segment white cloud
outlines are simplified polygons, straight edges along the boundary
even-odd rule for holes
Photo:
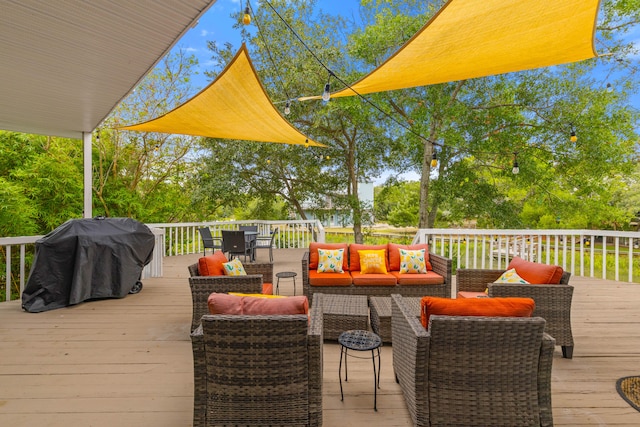
[[[200,35],[201,37],[205,37],[209,35],[211,33],[208,30],[204,29],[202,31],[201,29]]]

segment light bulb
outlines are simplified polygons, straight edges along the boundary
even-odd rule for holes
[[[432,155],[431,166],[433,168],[437,167],[438,163],[437,159],[437,155],[435,151]]]
[[[268,164],[272,163],[271,162],[270,159],[267,159],[266,162]]]
[[[284,113],[285,115],[289,115],[290,113],[290,101],[287,101],[284,109]]]
[[[570,134],[570,141],[572,142],[576,142],[578,138],[577,137],[576,133],[573,129]]]
[[[322,95],[322,100],[326,102],[328,102],[330,99],[330,85],[328,82],[325,86],[324,91]]]
[[[245,9],[243,17],[243,24],[245,25],[249,25],[251,22],[251,17],[249,8],[248,5]]]
[[[606,90],[609,94],[610,93],[613,91],[613,87],[611,83],[607,83],[606,86]]]
[[[513,174],[515,175],[519,174],[519,166],[517,161],[514,161],[512,171]]]

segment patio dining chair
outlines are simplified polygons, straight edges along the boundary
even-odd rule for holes
[[[268,249],[269,253],[269,261],[273,263],[273,251],[272,251],[274,243],[275,238],[278,232],[277,226],[274,230],[272,230],[269,236],[257,236],[255,250],[262,249]]]
[[[246,263],[248,255],[250,260],[253,259],[253,246],[246,241],[244,231],[226,230],[222,230],[222,251],[228,254],[230,261],[234,257],[244,256],[244,260]]]
[[[212,249],[212,252],[215,252],[216,249],[222,249],[222,243],[221,238],[217,237],[213,237],[209,228],[210,227],[203,227],[198,230],[203,242],[203,255],[207,256],[206,255],[206,249]]]

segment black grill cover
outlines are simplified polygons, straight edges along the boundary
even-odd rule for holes
[[[151,261],[154,244],[154,235],[146,225],[129,218],[96,218],[90,219],[72,219],[35,242],[35,256],[29,278],[22,296],[22,308],[30,312],[41,312],[76,304],[92,299],[125,297],[140,278],[143,268]]]

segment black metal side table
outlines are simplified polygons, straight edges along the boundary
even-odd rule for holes
[[[374,381],[374,410],[377,411],[377,389],[380,388],[380,348],[382,344],[381,338],[376,334],[372,332],[363,330],[349,330],[340,334],[338,341],[341,346],[341,352],[339,368],[339,373],[341,396],[341,401],[343,401],[343,394],[341,374],[343,354],[345,361],[345,382],[348,381],[347,362],[348,350],[365,351],[371,351],[371,356],[373,365]],[[376,370],[375,360],[376,356],[375,351],[377,351],[378,364],[377,373]],[[351,355],[350,357],[365,358]]]
[[[285,271],[284,272],[280,272],[276,273],[277,280],[276,285],[276,294],[279,295],[279,281],[282,277],[282,279],[287,278],[292,278],[293,280],[294,294],[295,297],[296,291],[296,280],[297,272]]]

